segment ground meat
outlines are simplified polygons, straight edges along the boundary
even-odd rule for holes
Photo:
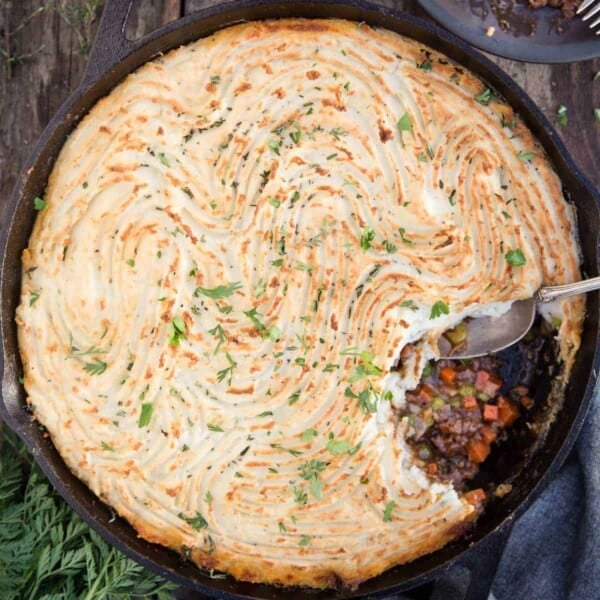
[[[533,8],[539,8],[548,5],[555,8],[561,8],[564,17],[569,18],[574,18],[577,9],[582,2],[582,0],[528,0],[529,5]]]
[[[475,476],[481,463],[487,458],[493,443],[505,437],[506,428],[518,419],[523,408],[529,408],[532,402],[527,387],[522,385],[516,386],[505,395],[501,394],[503,383],[499,373],[500,360],[487,356],[469,361],[442,360],[430,362],[424,372],[419,386],[406,394],[406,406],[402,415],[408,424],[407,439],[414,450],[418,462],[433,477],[445,482],[452,482],[457,489],[464,490],[467,482]]]

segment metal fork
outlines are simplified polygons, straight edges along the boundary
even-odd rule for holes
[[[578,8],[576,12],[579,16],[583,14],[583,21],[586,21],[592,18],[593,16],[598,14],[598,17],[593,21],[588,24],[589,28],[593,30],[596,29],[595,34],[600,36],[600,0],[584,0]]]

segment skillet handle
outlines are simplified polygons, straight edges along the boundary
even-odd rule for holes
[[[106,0],[95,38],[90,51],[87,65],[80,86],[84,87],[92,83],[102,74],[109,71],[125,58],[134,48],[135,44],[126,38],[124,32],[128,17],[132,7],[134,0]]]

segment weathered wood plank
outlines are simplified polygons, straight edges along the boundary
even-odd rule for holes
[[[135,0],[128,21],[126,29],[126,34],[129,39],[135,40],[147,34],[163,25],[172,21],[183,15],[183,0],[161,0],[149,2],[148,0]]]

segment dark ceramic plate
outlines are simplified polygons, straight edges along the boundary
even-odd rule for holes
[[[530,9],[527,5],[527,0],[417,0],[423,9],[432,17],[449,30],[478,48],[499,56],[517,60],[542,63],[564,63],[600,57],[600,36],[596,36],[578,16],[568,20],[563,18],[560,10],[551,8]],[[485,35],[490,27],[494,28],[493,35]]]

